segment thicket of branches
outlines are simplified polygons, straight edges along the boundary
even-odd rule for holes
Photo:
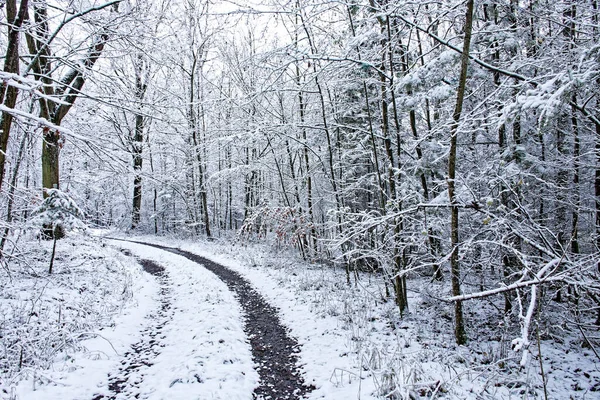
[[[89,223],[151,232],[214,236],[236,234],[243,240],[266,240],[280,246],[294,246],[305,259],[331,261],[346,268],[348,284],[356,270],[380,272],[402,315],[410,310],[407,293],[413,276],[448,282],[444,300],[454,302],[456,342],[466,344],[471,326],[463,318],[463,302],[493,299],[499,319],[509,315],[522,332],[514,347],[523,349],[524,365],[533,321],[549,302],[564,308],[563,323],[580,332],[591,346],[600,324],[600,43],[599,6],[596,0],[506,0],[422,2],[377,0],[260,2],[240,8],[198,0],[107,3],[7,0],[1,40],[5,61],[2,84],[2,249],[18,230],[42,196],[41,186],[69,191],[85,212]],[[3,262],[10,269],[10,259],[4,255]]]

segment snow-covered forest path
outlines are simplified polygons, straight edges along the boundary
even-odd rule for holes
[[[190,304],[208,301],[200,290],[186,290],[171,294],[173,286],[169,277],[169,267],[145,258],[147,253],[156,253],[156,249],[181,256],[196,264],[198,270],[207,269],[218,277],[235,296],[241,307],[241,318],[243,322],[243,330],[251,346],[252,359],[259,379],[253,393],[253,398],[264,399],[300,399],[313,388],[305,385],[297,364],[298,342],[288,334],[288,329],[281,324],[276,308],[269,304],[252,286],[249,282],[237,273],[221,265],[192,253],[178,249],[147,243],[126,241],[129,247],[135,242],[134,251],[143,258],[140,261],[146,271],[156,276],[161,286],[159,297],[159,309],[148,318],[153,322],[142,333],[142,340],[134,344],[131,350],[126,353],[118,372],[111,374],[107,393],[95,395],[94,400],[126,398],[145,398],[155,390],[148,390],[146,382],[152,374],[155,361],[168,345],[170,332],[177,333],[180,327],[175,326],[165,329],[165,325],[176,325],[173,314],[177,314],[185,320],[185,310],[172,309],[171,300],[176,298],[180,301],[187,297]],[[205,379],[199,371],[191,374],[188,370],[186,376],[175,377],[169,385],[169,389],[180,383],[189,385],[205,383]],[[187,353],[179,353],[176,358],[171,358],[169,363],[185,365],[190,363]],[[233,364],[237,354],[229,352],[230,360],[225,360],[224,365]],[[206,321],[202,326],[210,327],[213,321]],[[220,320],[219,314],[211,316]],[[222,345],[226,339],[218,339]]]
[[[140,388],[143,382],[143,376],[140,372],[153,365],[154,360],[160,353],[165,337],[162,333],[165,325],[172,321],[173,315],[171,296],[171,286],[164,267],[150,260],[141,259],[140,263],[145,271],[156,277],[160,285],[158,302],[159,307],[147,317],[151,322],[141,333],[141,339],[131,346],[131,350],[127,351],[124,356],[118,371],[110,374],[108,387],[109,393],[96,395],[93,400],[114,400],[119,396],[134,397],[141,392]],[[200,376],[196,377],[200,382]]]

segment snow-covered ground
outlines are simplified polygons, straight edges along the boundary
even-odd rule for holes
[[[118,248],[128,248],[134,255],[155,261],[165,267],[168,275],[169,299],[173,311],[171,320],[166,323],[159,340],[160,354],[152,360],[152,366],[141,368],[135,372],[143,382],[138,393],[145,399],[215,399],[240,400],[251,399],[258,377],[254,370],[249,346],[242,328],[239,305],[223,283],[212,274],[184,258],[158,250],[133,244],[118,242]],[[120,290],[117,280],[125,278],[131,283],[127,287],[128,299],[122,299],[117,293],[105,290],[104,294],[93,297],[94,302],[120,302],[122,306],[111,315],[106,325],[98,324],[94,331],[76,334],[91,337],[56,354],[45,370],[38,368],[26,368],[8,380],[2,377],[2,398],[44,400],[91,399],[100,394],[108,394],[109,373],[114,375],[130,346],[137,342],[158,307],[159,286],[154,277],[142,271],[133,258],[122,255],[113,248],[88,245],[80,239],[67,239],[58,245],[75,252],[80,251],[82,246],[95,253],[96,263],[90,263],[87,277],[76,276],[82,269],[61,269],[62,254],[57,261],[55,273],[46,278],[49,282],[44,293],[25,286],[26,280],[20,288],[13,288],[13,292],[40,295],[36,300],[22,298],[17,301],[24,306],[35,300],[47,308],[51,298],[55,300],[61,291],[62,281],[73,279],[81,282],[80,287],[96,288],[103,285],[96,280],[106,280],[107,267],[121,264],[122,270],[115,276],[110,275],[114,289]],[[67,288],[60,299],[67,304],[77,304],[77,292]],[[7,310],[6,289],[3,293],[2,311]],[[131,398],[133,393],[124,393],[116,398],[122,399]],[[68,318],[67,311],[62,310],[62,319]],[[98,261],[104,256],[110,262]],[[80,260],[75,254],[70,259]]]
[[[183,257],[167,253],[161,250],[126,242],[116,242],[117,246],[131,251],[137,256],[154,261],[166,268],[170,290],[170,301],[173,312],[172,320],[167,323],[162,333],[160,354],[152,361],[153,365],[139,371],[142,382],[140,386],[140,398],[149,399],[183,399],[248,400],[252,398],[252,391],[258,380],[258,374],[254,371],[250,348],[243,330],[240,307],[236,300],[223,282],[211,273]]]
[[[58,243],[53,275],[47,273],[52,241],[33,242],[35,246],[21,246],[27,250],[16,255],[11,265],[15,267],[9,279],[3,274],[0,305],[2,312],[1,334],[3,371],[0,380],[0,397],[26,399],[91,398],[96,382],[106,381],[108,372],[113,370],[120,354],[124,353],[137,338],[146,314],[155,307],[153,297],[157,290],[157,285],[152,277],[142,272],[134,260],[90,238],[75,237],[62,240]]]
[[[152,237],[141,237],[135,239],[179,248],[198,254],[239,272],[272,304],[279,308],[282,321],[301,345],[300,360],[307,384],[316,386],[309,399],[417,399],[424,398],[476,399],[544,398],[537,347],[530,349],[532,357],[526,369],[517,370],[519,355],[510,349],[511,333],[499,338],[487,336],[488,327],[503,323],[486,319],[485,310],[467,310],[467,317],[481,325],[469,332],[473,342],[467,347],[456,346],[451,335],[451,304],[436,304],[416,292],[411,292],[409,315],[401,319],[392,301],[385,302],[380,277],[364,273],[349,287],[345,282],[345,272],[321,265],[305,263],[284,251],[279,252],[260,246],[244,246],[227,242],[196,242]],[[108,393],[109,373],[115,374],[128,348],[139,341],[161,301],[161,285],[130,258],[115,249],[124,249],[141,258],[155,261],[166,268],[168,295],[172,310],[160,337],[162,349],[151,365],[137,369],[140,399],[250,399],[259,377],[254,370],[249,346],[244,333],[239,303],[223,283],[211,273],[182,257],[143,245],[106,239],[69,239],[60,243],[63,261],[69,256],[75,261],[87,247],[93,260],[82,277],[71,267],[66,273],[57,262],[56,274],[46,278],[57,288],[63,280],[71,282],[66,303],[78,302],[78,287],[94,287],[95,301],[103,298],[98,288],[115,286],[112,292],[106,291],[106,307],[113,308],[105,320],[85,335],[81,344],[55,352],[49,365],[27,368],[1,381],[2,398],[37,399],[91,399],[95,395]],[[547,379],[548,399],[599,399],[600,367],[592,352],[578,347],[542,340],[543,365]],[[9,297],[4,286],[2,308],[6,320],[6,305],[19,303],[23,308],[31,299],[18,299],[16,292],[33,293],[24,283],[13,287]],[[441,284],[428,284],[432,293],[448,290]],[[46,289],[44,295],[47,303],[57,296]],[[125,277],[129,284],[117,286],[116,277]],[[415,289],[424,282],[410,281]],[[125,287],[125,295],[115,295]]]
[[[414,290],[409,293],[410,314],[401,319],[393,301],[384,301],[383,284],[380,277],[364,273],[349,288],[345,283],[345,271],[317,264],[306,263],[286,251],[278,252],[266,246],[233,244],[229,242],[208,242],[169,240],[147,237],[140,240],[178,247],[218,262],[242,274],[272,303],[279,307],[283,320],[302,346],[300,357],[308,381],[318,388],[310,394],[309,399],[441,398],[458,399],[480,399],[545,398],[537,345],[529,348],[531,359],[525,368],[519,369],[520,354],[511,350],[510,343],[520,332],[502,329],[504,322],[488,316],[488,309],[464,306],[471,325],[469,332],[471,341],[468,346],[456,346],[452,334],[452,304],[434,301],[436,297],[443,297],[449,289],[445,283],[431,283],[429,279],[413,279],[409,284],[412,289],[427,289],[431,296],[427,297]],[[569,341],[542,340],[541,346],[548,398],[564,399],[587,399],[600,398],[600,364],[591,350],[575,346]]]

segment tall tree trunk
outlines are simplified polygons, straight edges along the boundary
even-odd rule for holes
[[[305,125],[305,117],[306,107],[301,81],[300,67],[297,61],[295,67],[298,102],[300,123],[301,127],[301,136],[303,143],[303,155],[306,171],[307,205],[307,209],[310,227],[310,239],[307,244],[311,246],[315,255],[317,251],[317,235],[315,227],[313,204],[313,200],[312,173],[310,165],[309,149],[307,139],[307,133]],[[298,11],[295,18],[295,24],[299,29],[300,23],[307,36],[311,50],[314,54],[314,49],[311,37],[301,12],[299,1],[296,1],[296,7]],[[295,48],[299,48],[299,42],[298,31],[296,30],[294,41]],[[315,82],[321,97],[321,101],[323,101],[321,89],[319,85],[317,76],[315,73]],[[317,68],[313,63],[313,68]]]
[[[135,118],[135,131],[132,144],[133,168],[134,173],[133,192],[132,216],[131,229],[136,229],[140,221],[140,217],[142,197],[142,187],[143,143],[144,117],[138,114]]]
[[[465,35],[463,49],[461,59],[461,68],[455,108],[453,115],[453,121],[450,127],[450,147],[448,165],[448,194],[451,207],[451,246],[452,246],[450,258],[451,270],[452,292],[453,296],[459,296],[461,293],[459,256],[459,208],[456,200],[455,187],[457,152],[457,137],[459,124],[465,95],[471,37],[472,32],[474,0],[467,0],[466,11],[466,16],[464,28]],[[455,303],[455,339],[458,345],[465,345],[467,341],[462,308],[462,301],[458,300]]]
[[[573,173],[573,202],[571,240],[571,251],[576,254],[580,253],[578,228],[579,216],[581,206],[580,195],[580,178],[581,168],[580,145],[578,122],[576,114],[576,110],[572,107],[571,114],[571,121],[573,132],[573,154],[574,158]],[[573,102],[576,103],[576,95],[573,93]]]
[[[146,61],[144,55],[138,54],[134,60],[135,80],[135,97],[139,111],[135,116],[135,122],[134,133],[131,144],[134,176],[132,206],[132,216],[131,229],[136,229],[140,221],[142,198],[142,178],[143,156],[143,150],[145,122],[145,117],[141,112],[147,89],[149,77],[149,66]]]
[[[154,235],[158,234],[158,209],[157,205],[158,195],[158,191],[155,183],[153,186],[153,219]],[[148,138],[146,136],[146,140],[148,147],[148,154],[150,170],[152,176],[155,176],[155,172],[153,158],[151,149]]]
[[[600,251],[600,124],[596,123],[595,126],[595,144],[594,148],[595,152],[595,167],[594,178],[595,210],[595,239],[596,251]],[[592,3],[593,11],[594,33],[597,38],[600,33],[600,29],[599,25],[600,19],[598,16],[599,8],[597,1],[595,0]],[[598,311],[596,324],[600,326],[600,307]],[[597,261],[596,268],[600,274],[600,260]],[[597,86],[600,86],[600,79],[596,79]]]
[[[312,248],[315,255],[317,251],[317,237],[315,229],[313,203],[313,193],[311,163],[310,164],[309,149],[307,139],[307,131],[305,126],[305,104],[303,95],[303,91],[300,85],[300,73],[299,66],[296,64],[296,76],[298,88],[298,99],[299,115],[301,128],[301,132],[303,144],[303,156],[305,167],[306,177],[307,207],[310,229],[310,239],[308,243]]]
[[[7,44],[4,67],[4,72],[14,74],[19,74],[19,47],[20,29],[27,14],[28,0],[21,0],[18,11],[16,0],[6,0],[6,11],[8,31]],[[0,188],[2,185],[5,171],[6,155],[13,117],[9,112],[2,112],[0,118],[0,127],[2,130],[0,133]],[[6,107],[12,109],[15,107],[18,95],[18,88],[8,85],[5,79],[0,84],[0,103]]]
[[[401,211],[401,205],[397,198],[395,168],[400,166],[395,163],[391,137],[390,133],[389,110],[389,93],[393,93],[393,81],[388,82],[385,73],[389,64],[389,75],[394,76],[392,52],[390,39],[391,37],[389,17],[384,18],[380,16],[377,19],[379,23],[381,35],[387,39],[382,40],[382,49],[381,62],[379,66],[379,74],[381,103],[380,107],[381,113],[381,128],[385,152],[387,157],[387,185],[389,188],[389,194],[392,206],[392,212]],[[403,228],[403,221],[402,217],[393,218],[394,246],[393,251],[394,273],[394,285],[396,297],[396,303],[402,317],[408,308],[408,302],[406,277],[403,272],[405,268],[404,262],[406,258],[404,251],[404,245],[401,235]]]
[[[189,126],[191,130],[191,135],[194,159],[194,163],[197,163],[198,175],[198,181],[200,200],[200,205],[206,237],[211,237],[210,222],[208,210],[208,204],[206,187],[205,182],[205,176],[202,152],[200,148],[200,129],[205,130],[203,118],[196,109],[196,103],[201,100],[200,95],[196,90],[197,83],[196,78],[197,74],[201,76],[202,62],[198,57],[202,57],[202,49],[197,51],[193,49],[193,57],[192,66],[190,69],[190,76],[188,120]],[[194,190],[193,196],[196,201],[196,191]],[[202,121],[198,120],[202,118]]]
[[[202,205],[202,214],[205,231],[205,233],[208,238],[212,237],[211,231],[210,216],[208,205],[208,194],[205,162],[201,162],[207,160],[206,152],[205,139],[206,126],[205,121],[204,109],[202,104],[200,104],[200,116],[201,124],[200,126],[202,134],[201,141],[203,146],[204,154],[203,160],[198,159],[198,168],[199,180],[200,198]],[[201,96],[200,100],[202,100],[202,88],[200,88],[199,93]],[[200,157],[200,149],[198,148],[197,156]],[[195,142],[197,142],[196,138]]]

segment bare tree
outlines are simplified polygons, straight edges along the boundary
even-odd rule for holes
[[[44,95],[39,97],[39,116],[53,125],[44,127],[42,154],[42,186],[47,189],[60,187],[59,161],[60,149],[63,142],[59,128],[64,118],[71,109],[79,96],[89,74],[94,65],[100,57],[110,36],[108,28],[102,28],[94,37],[81,62],[72,62],[62,59],[57,60],[57,64],[70,66],[66,73],[59,79],[52,76],[57,66],[53,66],[53,57],[51,51],[51,42],[68,21],[66,19],[51,35],[47,3],[43,1],[35,4],[33,8],[33,28],[26,33],[27,43],[31,58],[29,68],[36,78],[41,81]],[[109,7],[116,12],[118,1],[112,1],[101,6],[77,14],[79,15]]]

